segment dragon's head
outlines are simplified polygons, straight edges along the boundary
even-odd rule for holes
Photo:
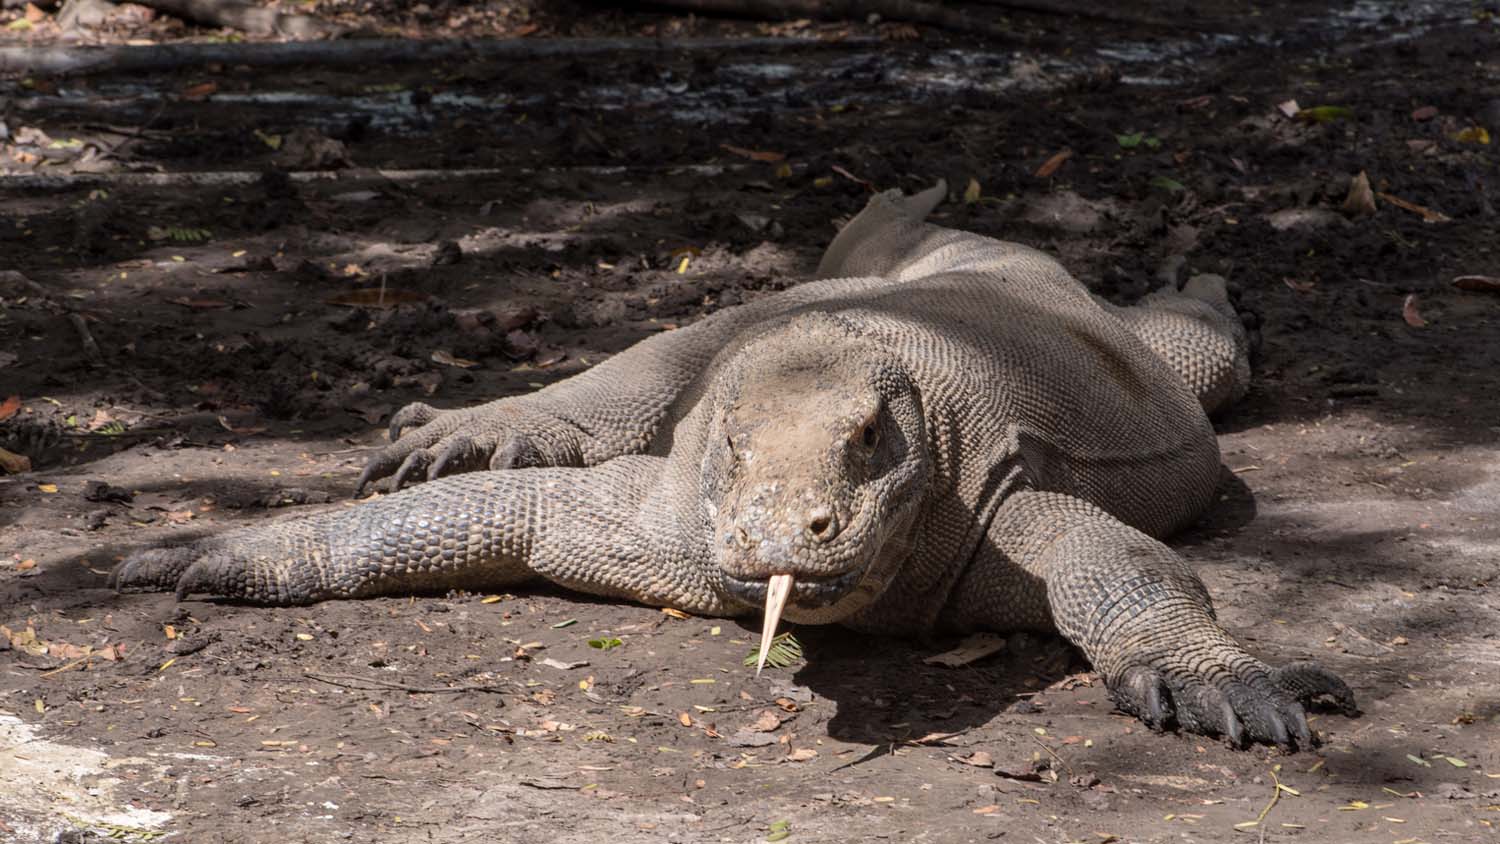
[[[855,334],[835,316],[806,315],[774,328],[740,350],[720,371],[718,411],[710,423],[703,474],[713,551],[726,593],[736,600],[767,608],[762,660],[780,615],[810,624],[841,621],[873,603],[897,572],[931,470],[920,396],[905,365],[891,351]]]

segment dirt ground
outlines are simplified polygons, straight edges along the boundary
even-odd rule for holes
[[[594,32],[554,20],[528,35],[792,35],[798,46],[672,46],[575,55],[339,69],[212,66],[149,74],[0,80],[0,445],[34,467],[0,479],[0,840],[299,842],[1203,841],[1500,842],[1500,232],[1495,211],[1500,65],[1494,3],[1303,3],[1114,5],[1175,22],[1172,27],[1014,15],[1014,44],[865,24],[765,26],[610,13]],[[1101,685],[1061,640],[1013,635],[999,654],[957,669],[923,662],[955,643],[889,640],[801,627],[806,661],[756,678],[743,664],[757,623],[677,616],[545,590],[340,602],[284,610],[105,590],[108,569],[130,551],[292,513],[342,506],[391,412],[414,399],[458,407],[565,379],[642,338],[805,279],[840,216],[857,212],[870,188],[923,188],[941,176],[953,189],[939,221],[1048,249],[1098,292],[1128,302],[1175,273],[1223,272],[1260,319],[1263,343],[1251,395],[1218,423],[1228,479],[1220,507],[1176,544],[1208,581],[1226,627],[1272,662],[1316,657],[1351,682],[1364,714],[1316,716],[1319,752],[1236,751],[1197,736],[1152,733],[1112,709]],[[1373,215],[1340,211],[1359,172],[1375,191]]]

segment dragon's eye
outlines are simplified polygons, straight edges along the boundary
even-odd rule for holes
[[[866,424],[863,429],[861,436],[861,441],[865,448],[872,449],[879,443],[879,432],[876,425],[873,421]]]

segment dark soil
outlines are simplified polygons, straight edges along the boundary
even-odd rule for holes
[[[387,841],[803,841],[1500,841],[1500,291],[1455,287],[1456,276],[1500,276],[1495,146],[1476,131],[1500,132],[1500,49],[1491,4],[1307,4],[1233,4],[1113,4],[1184,28],[1014,16],[1017,43],[995,45],[883,26],[761,26],[607,13],[588,34],[803,34],[802,48],[668,51],[338,70],[213,67],[137,76],[1,80],[0,192],[0,447],[30,459],[33,470],[0,479],[0,840]],[[111,593],[104,576],[128,552],[286,514],[341,506],[391,413],[411,400],[456,407],[527,390],[579,372],[639,339],[805,279],[840,217],[857,212],[872,186],[920,189],[943,176],[954,192],[939,221],[1048,249],[1100,293],[1128,302],[1175,273],[1223,272],[1261,322],[1262,345],[1252,394],[1219,423],[1224,459],[1237,481],[1202,525],[1175,542],[1212,587],[1223,624],[1271,662],[1316,657],[1352,683],[1364,715],[1317,715],[1325,746],[1294,755],[1151,731],[1113,710],[1099,682],[1061,640],[1015,635],[998,655],[956,670],[923,662],[955,643],[873,639],[833,629],[799,628],[808,661],[758,678],[744,666],[756,623],[682,617],[550,591],[339,602],[287,609]],[[1378,195],[1372,216],[1341,213],[1351,178],[1365,171]],[[1048,178],[1037,170],[1063,150],[1072,152]],[[725,147],[785,155],[759,162]]]

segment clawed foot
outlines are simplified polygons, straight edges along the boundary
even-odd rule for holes
[[[1300,662],[1273,669],[1245,654],[1234,660],[1193,663],[1192,670],[1170,666],[1131,665],[1109,684],[1111,696],[1120,710],[1138,717],[1154,730],[1161,731],[1177,726],[1189,732],[1222,737],[1238,749],[1256,741],[1274,744],[1285,749],[1313,749],[1320,740],[1307,724],[1306,709],[1319,699],[1328,699],[1345,714],[1358,714],[1352,690],[1338,676],[1313,662]]]
[[[502,469],[542,466],[580,465],[575,448],[569,443],[563,426],[529,419],[519,411],[496,402],[478,407],[443,411],[417,401],[403,408],[393,416],[389,426],[389,444],[370,458],[359,479],[355,496],[360,497],[370,483],[389,476],[388,491],[395,492],[403,486],[448,475],[485,468]]]
[[[318,567],[303,562],[317,556],[311,548],[315,531],[309,518],[270,526],[245,529],[195,543],[141,551],[127,557],[112,570],[107,584],[118,592],[149,591],[174,591],[179,601],[195,593],[267,604],[286,605],[308,603],[325,597],[327,590],[320,582]]]

